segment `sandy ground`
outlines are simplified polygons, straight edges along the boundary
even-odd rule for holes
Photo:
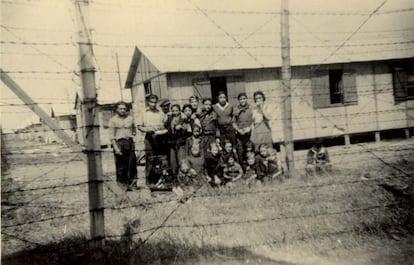
[[[414,264],[414,238],[403,225],[404,209],[400,207],[402,199],[382,187],[383,183],[405,190],[412,180],[414,169],[414,139],[356,145],[329,147],[334,172],[310,179],[303,175],[306,151],[295,151],[297,176],[282,183],[275,182],[253,187],[242,186],[231,189],[202,189],[189,200],[183,203],[172,193],[150,193],[144,190],[128,193],[129,202],[116,195],[105,185],[105,224],[107,237],[116,240],[123,236],[128,228],[134,241],[145,240],[149,242],[172,241],[187,246],[226,248],[242,247],[251,254],[241,260],[237,257],[219,254],[196,260],[201,264]],[[2,207],[2,248],[2,255],[7,255],[69,237],[89,234],[89,222],[86,166],[77,155],[62,145],[47,145],[30,142],[6,142],[7,158],[10,167],[2,179],[2,196],[10,196],[9,200],[18,204]],[[114,179],[114,166],[112,154],[109,150],[102,153],[104,174]],[[142,183],[143,169],[139,168],[139,178]]]

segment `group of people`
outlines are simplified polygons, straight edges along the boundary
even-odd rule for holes
[[[117,181],[131,190],[136,187],[137,172],[136,167],[136,159],[133,140],[137,129],[145,135],[145,154],[146,162],[145,172],[147,185],[154,188],[163,188],[168,187],[181,190],[192,189],[205,184],[230,187],[237,183],[244,183],[248,184],[257,183],[272,179],[283,180],[283,169],[277,156],[277,152],[273,147],[272,135],[270,123],[272,112],[266,101],[265,94],[261,91],[256,91],[253,95],[254,105],[250,106],[246,92],[237,95],[238,103],[236,107],[228,102],[226,93],[220,91],[215,105],[210,97],[201,100],[196,96],[191,96],[186,104],[182,106],[178,104],[171,104],[169,100],[159,100],[156,95],[149,95],[146,100],[146,108],[139,113],[138,122],[135,127],[132,117],[128,115],[125,103],[118,103],[116,114],[110,121],[109,126],[115,158]],[[314,169],[307,167],[308,171],[316,170],[316,164]]]
[[[149,95],[147,99],[147,107],[141,114],[137,128],[145,134],[146,170],[146,176],[147,184],[162,187],[168,184],[181,187],[192,187],[206,183],[214,186],[229,185],[244,180],[248,182],[262,181],[267,177],[273,177],[282,171],[277,159],[276,152],[272,147],[272,137],[269,123],[270,117],[263,92],[258,91],[253,94],[255,103],[253,107],[248,104],[247,93],[241,93],[237,96],[238,105],[234,106],[228,102],[227,96],[223,91],[218,94],[217,103],[213,104],[213,99],[209,98],[200,99],[196,96],[191,96],[186,105],[170,104],[169,100],[162,100],[160,104],[161,110],[157,108],[158,99],[157,95]]]

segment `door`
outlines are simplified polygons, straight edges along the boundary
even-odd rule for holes
[[[211,79],[210,77],[211,93],[213,101],[213,104],[217,103],[217,100],[219,92],[223,91],[226,95],[228,98],[227,83],[226,77],[212,77]]]

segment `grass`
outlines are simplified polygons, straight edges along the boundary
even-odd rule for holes
[[[358,146],[329,148],[335,170],[332,174],[310,178],[300,175],[294,178],[286,179],[283,183],[273,182],[260,187],[239,186],[233,189],[201,189],[191,200],[180,204],[173,193],[155,193],[148,197],[139,192],[129,193],[132,201],[147,205],[135,206],[127,203],[120,205],[113,194],[105,188],[105,205],[110,208],[124,205],[125,209],[106,209],[105,217],[107,241],[105,247],[100,250],[84,245],[89,227],[89,219],[87,215],[6,229],[6,233],[20,236],[28,241],[40,243],[43,247],[6,236],[2,246],[4,264],[25,264],[30,259],[32,264],[43,264],[47,258],[49,264],[239,264],[248,260],[255,264],[296,264],[313,255],[324,259],[343,259],[356,253],[363,257],[363,250],[374,255],[387,255],[392,252],[408,260],[414,258],[407,245],[412,244],[411,238],[413,234],[412,223],[409,214],[412,210],[408,200],[383,188],[384,183],[398,188],[412,185],[412,179],[397,171],[393,166],[408,172],[414,172],[414,140],[396,142],[386,142],[368,145],[388,163],[388,166]],[[72,161],[60,166],[56,172],[51,170],[58,165],[48,164],[25,165],[25,161],[14,160],[21,166],[10,168],[9,177],[29,188],[47,185],[67,184],[85,180],[85,165],[78,161]],[[35,203],[47,205],[59,205],[58,209],[51,208],[43,212],[45,217],[87,210],[87,185],[42,191],[25,192],[26,199],[41,196]],[[23,207],[27,215],[21,220],[36,219],[42,216],[42,210]],[[110,154],[103,154],[104,172],[113,172],[113,159]],[[304,150],[294,153],[298,159],[297,168],[303,167]],[[3,223],[19,222],[3,215]],[[366,264],[377,264],[369,262],[375,258],[369,258]],[[38,174],[49,174],[38,179]],[[161,229],[155,229],[167,220]],[[147,244],[141,243],[149,237]],[[72,248],[66,246],[81,244]],[[399,247],[405,251],[398,252]],[[284,258],[280,259],[274,253]]]
[[[166,240],[155,243],[144,244],[140,242],[134,242],[127,234],[119,240],[106,240],[104,247],[98,248],[88,246],[86,238],[80,237],[68,238],[61,242],[47,245],[6,257],[2,260],[4,264],[15,265],[25,264],[42,265],[46,263],[51,265],[66,264],[101,264],[103,265],[110,264],[193,264],[203,262],[208,260],[209,264],[212,262],[220,262],[224,259],[232,261],[228,264],[239,264],[248,260],[260,260],[262,264],[275,264],[273,260],[255,254],[245,248],[211,247],[205,247],[193,246],[185,242],[179,242],[170,240]],[[281,261],[279,264],[290,264]]]

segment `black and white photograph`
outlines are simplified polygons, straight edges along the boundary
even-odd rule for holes
[[[414,265],[414,2],[410,0],[111,0],[0,0],[0,37],[1,263],[7,265],[237,265],[241,264],[282,265]]]

